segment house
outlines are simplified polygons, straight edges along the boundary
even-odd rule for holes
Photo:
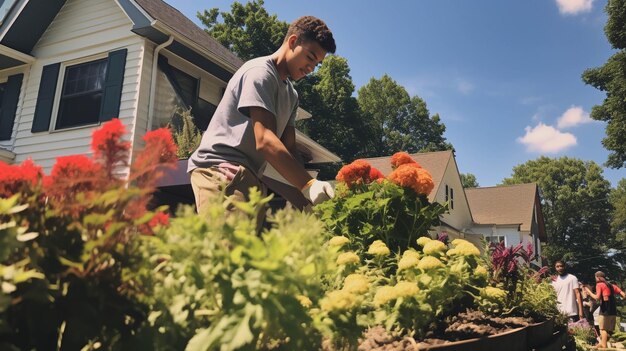
[[[89,154],[92,129],[116,116],[127,126],[132,152],[142,147],[142,136],[148,131],[166,125],[177,107],[192,108],[195,124],[202,131],[206,128],[227,83],[242,61],[178,11],[161,0],[4,0],[0,7],[0,160],[10,163],[20,163],[29,157],[48,172],[59,155]],[[299,132],[297,136],[298,149],[311,164],[341,161],[338,157]],[[181,197],[182,202],[192,202],[188,177],[183,172],[161,183],[162,194]],[[269,168],[267,180],[288,194],[290,190],[285,180]],[[311,117],[306,111],[299,110],[298,119]]]
[[[451,239],[462,238],[472,242],[482,249],[482,240],[493,242],[503,242],[508,246],[532,244],[535,254],[541,255],[540,243],[547,240],[541,208],[539,189],[535,183],[506,186],[464,189],[461,180],[460,175],[453,151],[445,151],[410,154],[412,158],[431,173],[434,184],[434,188],[428,196],[430,202],[448,203],[448,213],[441,216],[441,225],[433,230],[433,234],[445,232]],[[365,159],[372,165],[386,175],[391,174],[391,156]]]

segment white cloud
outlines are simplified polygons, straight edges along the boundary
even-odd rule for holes
[[[526,133],[523,137],[519,137],[517,141],[527,146],[527,151],[531,152],[552,153],[556,153],[566,149],[577,144],[576,137],[570,133],[564,133],[551,126],[540,123],[533,128],[527,126],[525,129]]]
[[[593,120],[589,117],[589,113],[585,112],[581,107],[577,106],[573,106],[566,110],[563,114],[557,121],[557,127],[560,129],[577,126],[577,125],[592,122]]]
[[[568,15],[575,15],[579,13],[585,12],[589,12],[591,10],[592,6],[594,0],[556,0],[557,5],[559,9],[560,13]]]

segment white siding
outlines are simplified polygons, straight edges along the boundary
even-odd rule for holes
[[[21,115],[17,124],[14,148],[17,163],[29,157],[49,171],[56,157],[80,153],[85,154],[90,153],[91,134],[95,126],[91,126],[32,134],[31,129],[43,66],[50,64],[106,56],[108,52],[124,48],[128,49],[119,117],[130,132],[134,130],[135,120],[137,114],[141,73],[144,57],[144,39],[131,32],[132,23],[114,0],[68,0],[34,48],[32,54],[38,59],[31,67],[30,74],[23,83],[26,90],[21,103]],[[57,88],[57,104],[59,92]]]
[[[454,209],[449,208],[449,213],[442,215],[441,219],[448,224],[459,230],[469,229],[472,225],[472,220],[468,203],[465,197],[465,193],[461,182],[459,172],[454,157],[451,157],[444,173],[443,179],[438,187],[437,193],[434,198],[436,202],[444,203],[446,202],[445,198],[446,184],[450,188],[454,190]]]

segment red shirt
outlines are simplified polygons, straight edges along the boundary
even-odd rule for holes
[[[608,298],[610,295],[610,291],[607,285],[603,282],[600,282],[596,284],[596,294],[604,298],[605,296],[608,300]],[[617,295],[621,294],[622,290],[616,285],[612,284],[613,291],[615,295]]]

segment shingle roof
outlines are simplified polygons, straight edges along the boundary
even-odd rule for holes
[[[173,7],[161,0],[134,0],[140,7],[153,18],[163,23],[174,30],[179,34],[197,44],[202,48],[210,52],[225,61],[231,64],[237,68],[243,64],[243,61],[207,33],[179,11]]]
[[[431,174],[434,183],[434,187],[428,197],[429,201],[433,201],[440,183],[441,183],[447,166],[452,156],[452,151],[446,150],[447,151],[442,151],[410,154],[412,158]],[[390,174],[392,170],[391,165],[391,156],[384,156],[386,157],[367,158],[366,160],[374,167],[381,171],[385,175]]]
[[[465,193],[472,212],[474,221],[478,224],[521,224],[520,231],[530,231],[533,218],[533,212],[537,188],[536,183],[529,183],[516,185],[465,189]]]

